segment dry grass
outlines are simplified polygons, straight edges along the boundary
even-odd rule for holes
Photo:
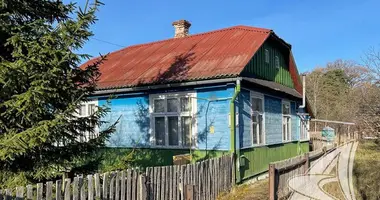
[[[269,194],[268,187],[269,189],[268,183],[268,179],[264,180],[258,181],[252,184],[247,184],[236,186],[231,192],[227,194],[225,193],[220,195],[217,199],[220,200],[262,200],[269,199]]]
[[[355,184],[357,192],[356,198],[366,200],[376,200],[380,199],[380,155],[380,144],[377,144],[373,141],[367,141],[365,142],[360,142],[358,149],[355,156],[354,167]]]
[[[328,184],[323,185],[323,190],[324,190],[329,194],[333,196],[338,199],[345,199],[341,188],[338,181],[333,181],[335,182],[326,183]]]

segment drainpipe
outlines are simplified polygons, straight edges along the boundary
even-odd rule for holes
[[[240,79],[239,78],[236,82],[235,92],[231,100],[230,105],[230,119],[231,123],[230,130],[230,142],[231,154],[232,152],[235,156],[236,152],[237,154],[235,157],[235,161],[240,161],[239,160],[240,154],[239,147],[237,151],[236,144],[236,132],[235,134],[236,126],[236,122],[235,105],[235,101],[237,97],[240,92],[241,87],[240,83]],[[241,180],[240,175],[238,177],[236,174],[235,172],[235,179],[238,178],[237,182],[238,184]],[[235,162],[235,171],[236,173],[236,169],[238,169],[239,165],[237,162]]]
[[[303,93],[302,96],[302,105],[298,107],[301,108],[305,108],[306,104],[306,75],[304,74],[301,75],[302,77]]]
[[[298,107],[301,109],[304,109],[306,106],[306,74],[301,74],[302,78],[302,105]],[[298,140],[297,145],[298,155],[301,155],[303,153],[301,147],[300,140]],[[301,128],[303,128],[302,126],[301,124]]]

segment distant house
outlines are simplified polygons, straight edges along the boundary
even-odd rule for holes
[[[116,132],[110,137],[109,147],[144,148],[165,161],[156,164],[171,164],[173,155],[190,153],[197,158],[207,155],[217,156],[225,153],[234,152],[238,157],[237,176],[239,180],[248,178],[266,171],[269,162],[291,157],[308,151],[308,121],[303,117],[307,111],[302,105],[302,85],[291,50],[291,45],[280,38],[271,30],[246,26],[236,26],[198,34],[189,35],[190,22],[183,20],[172,23],[175,28],[175,38],[132,46],[110,53],[105,62],[100,66],[101,76],[95,94],[83,108],[83,115],[95,105],[104,105],[111,94],[116,95],[111,101],[111,112],[104,118],[111,123],[121,117]],[[85,63],[82,67],[94,61],[96,58]]]

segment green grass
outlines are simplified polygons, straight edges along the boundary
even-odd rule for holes
[[[269,199],[269,190],[268,179],[258,181],[252,184],[245,184],[234,187],[230,193],[223,193],[216,199],[221,200],[262,200]]]
[[[377,144],[373,141],[361,141],[356,152],[354,164],[354,174],[355,184],[357,192],[357,199],[368,200],[376,200],[380,199],[380,144]]]

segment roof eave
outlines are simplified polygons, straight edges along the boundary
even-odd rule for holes
[[[236,77],[225,78],[217,79],[200,80],[196,81],[181,82],[151,85],[141,86],[127,87],[110,89],[106,89],[96,90],[94,93],[95,96],[101,95],[105,95],[121,93],[137,92],[151,90],[159,89],[174,88],[183,87],[196,86],[210,84],[226,83],[233,82],[237,80],[240,80],[241,78],[236,76]]]

